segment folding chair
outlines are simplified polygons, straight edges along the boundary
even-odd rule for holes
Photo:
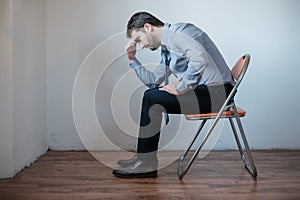
[[[236,82],[232,90],[221,108],[218,113],[194,114],[189,115],[185,115],[186,120],[202,120],[196,134],[190,143],[188,147],[184,152],[180,158],[178,162],[178,173],[179,179],[182,179],[187,172],[202,148],[220,119],[223,118],[228,118],[240,153],[242,159],[245,165],[245,167],[253,177],[257,177],[257,172],[245,134],[240,118],[245,116],[246,112],[242,109],[237,107],[234,101],[234,97],[241,82],[245,74],[249,64],[250,59],[250,55],[246,54],[240,58],[234,66],[231,71],[233,77]],[[186,157],[198,137],[206,122],[211,119],[213,120],[205,135],[200,144],[196,149],[189,160]],[[240,135],[244,144],[244,149],[243,149],[237,130],[233,121],[234,118],[238,126]],[[184,160],[187,160],[185,166],[184,164]],[[244,151],[246,152],[247,157],[245,156]]]

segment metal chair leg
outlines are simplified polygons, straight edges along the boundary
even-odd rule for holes
[[[236,128],[235,127],[234,123],[232,119],[233,118],[228,118],[230,122],[231,127],[236,141],[240,154],[241,158],[245,164],[246,160],[244,159],[246,159],[242,149],[242,146],[239,139]]]
[[[188,162],[184,169],[183,168],[183,162],[187,154],[187,150],[180,158],[178,164],[178,174],[180,181],[186,173],[197,156],[204,145],[208,139],[210,135],[214,129],[218,122],[221,117],[221,115],[227,103],[227,100],[219,112],[217,116],[213,121],[212,125],[209,128],[200,145],[196,150],[192,156],[192,157]],[[190,149],[196,139],[195,137],[193,141],[190,145]],[[204,123],[200,130],[197,133],[197,137],[200,132],[204,125]],[[207,119],[202,120],[206,122]],[[188,150],[189,152],[189,149]]]
[[[257,172],[253,158],[248,144],[244,130],[240,119],[237,113],[237,110],[235,106],[233,108],[235,112],[235,118],[238,125],[240,134],[242,138],[247,155],[250,163],[250,166],[243,151],[243,149],[236,129],[232,119],[230,117],[229,119],[238,147],[241,155],[241,157],[245,165],[245,167],[253,177],[255,177],[257,176]]]
[[[186,173],[190,167],[196,156],[194,156],[196,152],[194,152],[194,153],[191,160],[190,159],[188,163],[183,170],[183,162],[185,159],[185,158],[193,145],[198,137],[199,134],[203,128],[207,120],[206,119],[202,121],[196,133],[196,134],[193,139],[190,143],[188,147],[184,152],[180,158],[178,162],[178,175],[181,180]]]
[[[249,172],[250,172],[253,177],[256,177],[257,176],[257,172],[256,168],[251,152],[247,141],[246,136],[243,129],[241,122],[239,117],[236,118],[236,119],[242,138],[247,154],[250,164],[250,165],[246,162],[245,161],[245,166]]]

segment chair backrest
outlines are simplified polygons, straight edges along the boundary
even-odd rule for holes
[[[235,83],[233,88],[226,100],[221,109],[223,111],[224,109],[230,101],[233,101],[233,99],[242,80],[245,74],[249,64],[250,60],[250,55],[248,54],[246,54],[240,58],[236,63],[231,70],[232,75],[234,80],[235,80]],[[220,112],[218,115],[219,115],[222,113]]]
[[[246,54],[240,58],[236,63],[231,70],[232,75],[235,81],[239,82],[243,77],[248,67],[250,59],[250,55],[248,54]]]

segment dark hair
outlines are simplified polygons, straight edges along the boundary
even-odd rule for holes
[[[137,12],[132,16],[128,22],[127,27],[127,37],[130,38],[133,30],[143,28],[144,24],[147,23],[151,24],[152,25],[157,27],[162,26],[164,26],[164,23],[160,20],[154,16],[149,13],[145,12]]]

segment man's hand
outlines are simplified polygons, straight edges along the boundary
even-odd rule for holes
[[[126,44],[125,49],[127,53],[128,57],[128,58],[130,61],[131,62],[132,62],[136,59],[135,54],[136,56],[136,47],[137,43],[133,40],[132,39]]]
[[[175,96],[179,95],[179,94],[176,88],[177,84],[175,83],[169,83],[169,84],[159,89],[159,90],[167,92],[173,95],[177,95]]]

